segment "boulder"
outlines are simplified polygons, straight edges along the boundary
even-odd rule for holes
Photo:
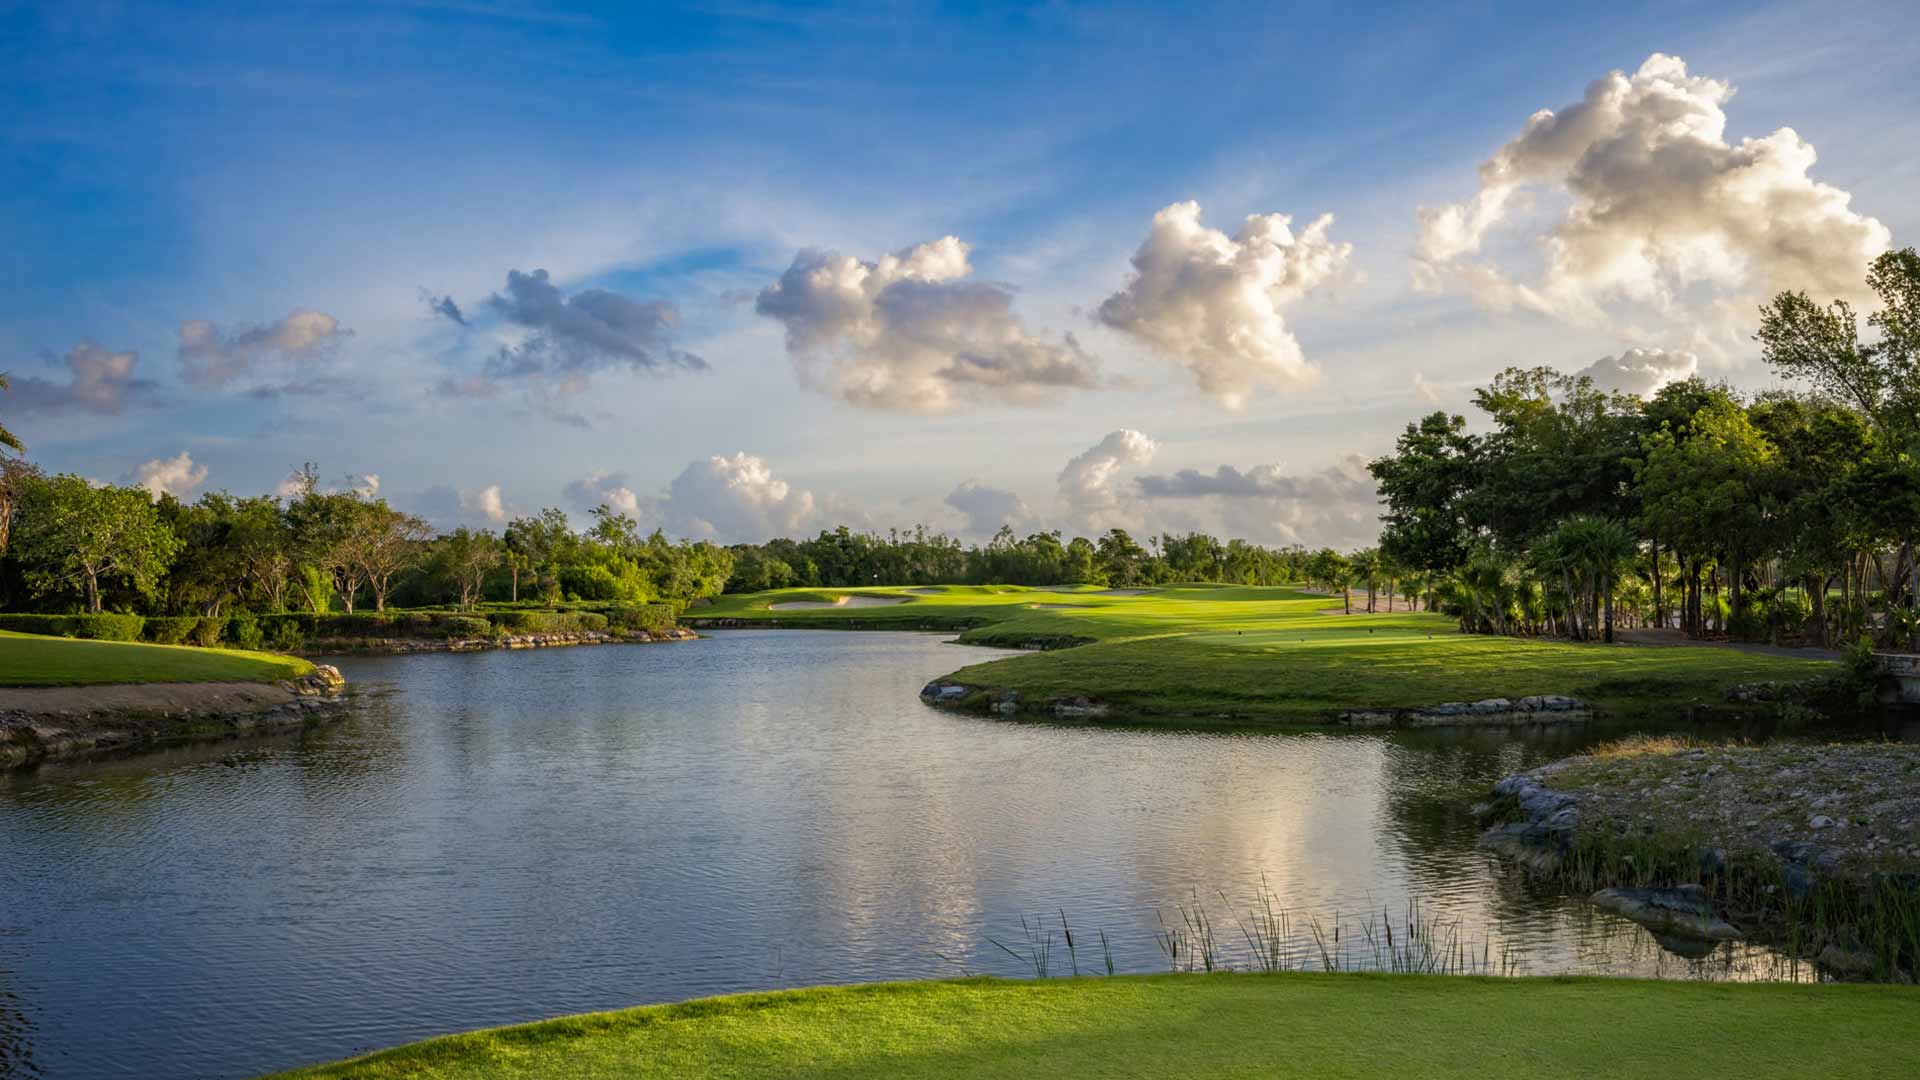
[[[1695,883],[1668,888],[1615,888],[1603,889],[1593,894],[1590,900],[1596,907],[1625,917],[1651,930],[1658,936],[1709,942],[1740,939],[1743,935],[1739,930],[1718,916],[1705,889]]]

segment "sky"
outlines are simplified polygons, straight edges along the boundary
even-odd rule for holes
[[[550,505],[577,517],[603,502],[671,535],[741,542],[832,528],[933,527],[978,540],[1000,528],[1206,530],[1265,543],[1354,548],[1375,538],[1378,510],[1364,465],[1421,413],[1470,410],[1470,392],[1506,366],[1549,366],[1637,394],[1695,372],[1751,390],[1774,385],[1751,340],[1758,303],[1785,287],[1858,300],[1867,260],[1920,234],[1920,45],[1902,4],[1308,5],[552,5],[455,0],[384,4],[0,3],[0,371],[0,416],[44,468],[180,494],[273,492],[301,463],[446,526],[492,527]]]

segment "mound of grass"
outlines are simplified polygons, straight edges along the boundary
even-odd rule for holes
[[[1830,661],[1763,655],[1706,647],[1645,648],[1460,634],[1452,618],[1431,613],[1327,614],[1339,600],[1287,588],[1167,586],[1144,596],[1122,596],[1094,590],[950,587],[940,594],[862,588],[861,594],[905,595],[908,602],[883,607],[775,611],[769,605],[793,598],[830,599],[837,590],[791,590],[720,598],[700,619],[739,619],[758,625],[831,628],[959,630],[963,642],[1014,647],[1080,642],[1089,644],[970,666],[947,677],[950,682],[1017,691],[1028,705],[1079,697],[1098,699],[1133,719],[1223,723],[1316,723],[1343,709],[1413,709],[1448,702],[1554,693],[1580,698],[1611,714],[1632,715],[1718,702],[1729,685],[1766,681],[1788,682],[1836,673]]]
[[[160,682],[269,682],[298,677],[313,670],[307,661],[271,653],[186,646],[60,638],[0,631],[0,686],[62,686]]]
[[[987,979],[820,989],[731,997],[589,1015],[436,1039],[346,1062],[285,1074],[289,1078],[711,1078],[830,1077],[836,1080],[1034,1076],[1056,1078],[1392,1077],[1475,1078],[1563,1076],[1804,1078],[1920,1075],[1920,992],[1904,987],[1711,984],[1580,978],[1499,979],[1394,975],[1218,974],[1009,982]]]

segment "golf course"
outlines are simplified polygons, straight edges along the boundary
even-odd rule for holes
[[[83,686],[142,683],[272,682],[304,676],[314,670],[310,662],[289,656],[248,650],[67,638],[0,631],[0,686]]]
[[[1071,1078],[1385,1077],[1483,1078],[1561,1076],[1892,1077],[1920,1071],[1920,1019],[1911,989],[1879,986],[1729,985],[1584,978],[1491,979],[1433,975],[1299,974],[1150,975],[1013,981],[984,979],[817,989],[736,996],[572,1017],[434,1039],[349,1061],[283,1074],[284,1080],[436,1078],[661,1078],[696,1077],[975,1078],[1016,1076]]]
[[[942,680],[987,691],[1013,692],[1029,707],[1087,698],[1134,722],[1188,725],[1322,724],[1345,710],[1419,709],[1443,703],[1564,694],[1615,716],[1653,715],[1720,703],[1728,686],[1765,681],[1790,682],[1836,673],[1832,662],[1697,646],[1651,648],[1460,633],[1454,618],[1422,611],[1365,612],[1365,595],[1355,596],[1353,614],[1345,614],[1343,598],[1283,587],[1242,587],[1199,584],[1124,591],[1089,587],[943,586],[849,590],[784,590],[723,597],[688,614],[695,627],[739,626],[954,631],[961,643],[1033,649],[1026,655],[963,667]]]

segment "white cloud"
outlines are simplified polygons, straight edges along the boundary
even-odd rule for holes
[[[1804,289],[1819,297],[1860,295],[1866,263],[1891,243],[1886,225],[1851,210],[1849,193],[1811,178],[1815,150],[1790,127],[1731,145],[1725,137],[1728,83],[1689,74],[1682,59],[1655,53],[1632,76],[1617,70],[1589,85],[1584,100],[1557,111],[1542,109],[1480,168],[1479,190],[1468,202],[1419,211],[1421,231],[1415,257],[1415,283],[1430,290],[1462,286],[1494,310],[1531,309],[1580,325],[1638,330],[1638,320],[1651,318],[1673,330],[1692,330],[1705,348],[1745,341],[1758,303],[1780,289]],[[1527,281],[1481,255],[1494,231],[1526,213],[1535,192],[1564,192],[1569,204],[1539,240],[1545,256],[1545,271]]]
[[[189,453],[184,450],[173,458],[150,460],[136,467],[130,475],[130,484],[147,490],[151,497],[157,500],[164,494],[170,494],[179,499],[184,499],[204,483],[208,475],[207,467],[193,462]]]
[[[135,350],[115,352],[89,342],[82,342],[64,354],[61,360],[68,372],[68,380],[63,383],[31,375],[12,375],[6,403],[10,408],[52,414],[72,409],[105,414],[120,414],[130,395],[144,394],[152,389],[152,383],[132,377],[139,356]]]
[[[589,513],[601,505],[607,505],[615,511],[639,518],[641,511],[640,499],[633,490],[626,473],[597,470],[584,478],[569,482],[564,492],[576,510],[583,514]]]
[[[381,479],[378,474],[368,473],[361,476],[358,483],[350,490],[364,498],[371,499],[378,495],[381,485]]]
[[[1107,298],[1096,311],[1098,322],[1134,337],[1157,354],[1189,369],[1201,390],[1232,410],[1242,408],[1251,395],[1269,389],[1295,389],[1313,385],[1321,371],[1308,361],[1281,310],[1313,290],[1346,279],[1352,246],[1327,239],[1333,215],[1321,215],[1296,236],[1286,214],[1250,215],[1235,237],[1201,224],[1199,203],[1187,200],[1156,212],[1147,236],[1131,259],[1134,270],[1125,288]]]
[[[1617,354],[1603,357],[1575,374],[1592,378],[1596,386],[1605,390],[1627,393],[1643,398],[1650,398],[1666,385],[1693,377],[1699,371],[1699,358],[1694,352],[1635,347]]]
[[[461,510],[471,514],[477,514],[494,524],[504,524],[512,515],[503,498],[500,485],[493,484],[474,491],[463,491],[458,495]]]
[[[1059,501],[1070,527],[1096,533],[1126,519],[1128,495],[1118,486],[1119,473],[1126,468],[1144,465],[1151,461],[1157,449],[1156,442],[1136,429],[1120,429],[1109,433],[1097,444],[1069,460],[1058,476]]]
[[[1289,474],[1279,465],[1259,465],[1243,471],[1225,464],[1210,473],[1188,468],[1169,475],[1138,476],[1135,486],[1149,507],[1149,520],[1177,518],[1186,526],[1267,544],[1353,549],[1377,540],[1379,508],[1375,483],[1367,470],[1367,458],[1349,453],[1323,469],[1302,475]],[[1184,512],[1174,509],[1184,504],[1193,504]]]
[[[1416,396],[1422,401],[1428,404],[1437,405],[1441,403],[1442,397],[1440,390],[1425,377],[1424,372],[1414,371],[1410,380]]]
[[[1012,310],[1012,292],[1000,285],[970,280],[969,246],[950,235],[870,262],[828,251],[801,250],[779,280],[758,293],[755,310],[784,324],[787,348],[801,383],[861,407],[934,413],[983,399],[1028,405],[1052,400],[1065,390],[1099,386],[1096,360],[1069,333],[1059,344],[1032,335]]]
[[[273,323],[222,328],[207,320],[183,321],[178,330],[179,358],[183,380],[200,387],[222,387],[252,372],[261,365],[277,360],[293,364],[325,359],[339,342],[352,334],[331,315],[302,308]]]
[[[1032,524],[1035,516],[1023,499],[1015,492],[986,485],[977,480],[970,479],[961,483],[944,498],[945,505],[961,513],[965,519],[964,534],[976,537],[990,537],[1004,525],[1012,526],[1018,532]]]
[[[742,451],[730,457],[718,455],[690,463],[670,484],[666,497],[658,502],[656,509],[669,534],[727,542],[756,542],[777,536],[793,535],[815,517],[815,502],[810,492],[792,489],[786,481],[776,478],[765,460]]]

